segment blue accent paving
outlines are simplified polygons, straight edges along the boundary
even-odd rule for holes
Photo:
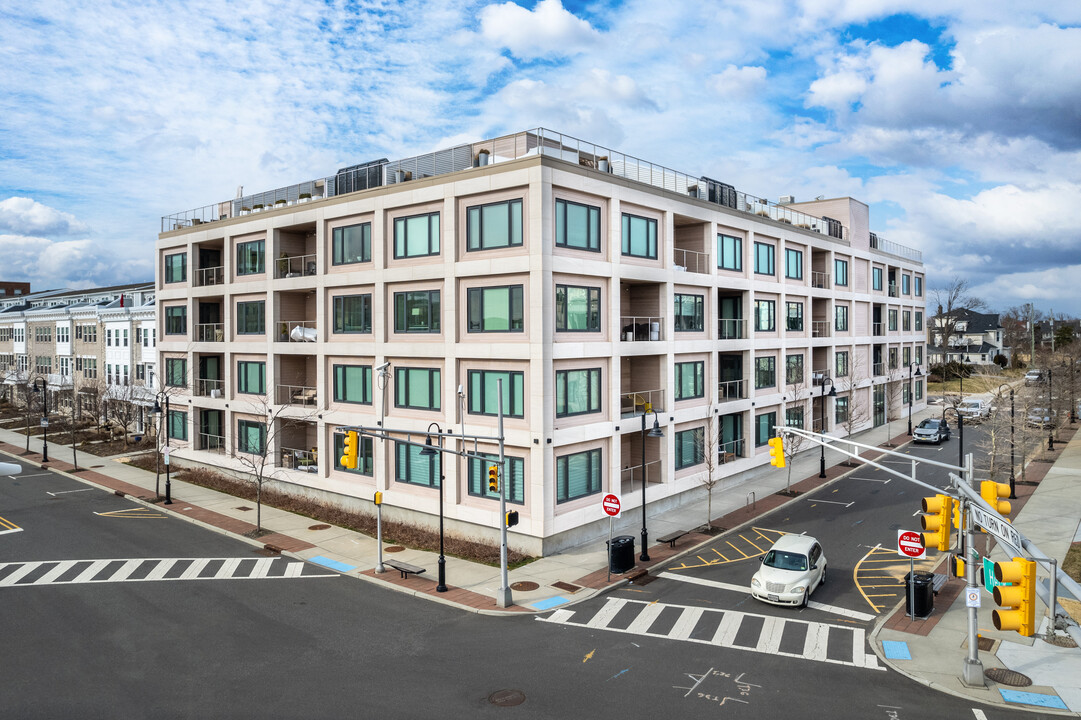
[[[348,572],[356,569],[355,566],[351,566],[341,562],[322,556],[315,556],[307,560],[340,572]]]
[[[912,660],[911,655],[907,643],[903,641],[883,641],[883,650],[887,659],[897,659]]]
[[[546,610],[565,603],[569,601],[565,597],[559,596],[554,597],[538,601],[529,605],[531,607],[537,610]]]
[[[1056,695],[1051,695],[1036,693],[1004,689],[1000,688],[1000,692],[1004,701],[1066,710],[1068,709],[1064,702]]]

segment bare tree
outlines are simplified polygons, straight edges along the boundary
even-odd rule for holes
[[[887,380],[885,384],[884,394],[886,406],[887,439],[886,446],[893,447],[892,438],[892,422],[902,409],[903,385],[901,373],[898,368],[890,367],[887,371]]]
[[[700,481],[707,492],[707,534],[712,534],[712,492],[720,481],[716,473],[719,456],[719,437],[712,405],[711,403],[707,408],[704,427],[694,430],[696,446],[703,447],[703,460],[706,470],[705,477]]]
[[[140,387],[130,383],[109,385],[108,400],[108,407],[113,421],[121,430],[123,434],[123,441],[126,448],[128,442],[128,436],[140,413],[140,405],[135,401],[143,397],[143,393]]]
[[[842,379],[843,390],[847,395],[848,401],[846,414],[837,421],[844,428],[847,436],[851,436],[865,425],[870,419],[869,405],[866,399],[866,395],[862,387],[868,378],[860,364],[855,362],[849,369],[849,374]],[[848,465],[856,464],[851,460],[845,460],[843,464]]]
[[[787,384],[787,392],[785,397],[793,398],[791,406],[784,406],[784,412],[783,425],[802,428],[806,428],[807,392],[806,376],[802,372],[798,375],[786,376]],[[785,436],[783,445],[787,471],[785,494],[791,495],[791,485],[792,461],[806,443],[806,437],[793,433]],[[789,422],[790,413],[793,422]]]
[[[931,333],[944,350],[944,361],[948,361],[946,351],[955,335],[959,334],[957,328],[959,322],[963,320],[960,312],[965,310],[974,311],[983,309],[987,306],[983,300],[971,294],[968,281],[955,276],[951,281],[941,286],[930,289],[931,300],[937,307]]]

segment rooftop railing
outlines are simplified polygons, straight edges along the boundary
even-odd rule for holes
[[[870,232],[870,247],[885,253],[907,258],[918,262],[922,262],[922,252],[918,250],[884,239],[876,233]]]

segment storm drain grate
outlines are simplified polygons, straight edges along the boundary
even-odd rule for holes
[[[977,644],[979,650],[984,651],[990,651],[993,649],[995,641],[991,638],[983,637],[978,637]]]
[[[395,545],[384,547],[384,551],[391,553],[401,552],[405,550],[405,546]]]
[[[531,591],[536,590],[540,587],[538,583],[530,581],[523,581],[510,584],[511,589],[517,591]]]
[[[317,524],[308,527],[308,530],[312,530],[312,531],[329,529],[331,526],[328,524]]]
[[[647,574],[643,574],[631,580],[631,584],[638,586],[646,585],[656,580],[657,576]]]
[[[502,690],[491,693],[488,697],[489,702],[494,705],[505,707],[517,706],[524,702],[525,696],[523,692],[519,690]]]
[[[558,582],[552,583],[552,587],[568,592],[577,592],[581,587],[562,581],[556,581]]]
[[[985,677],[997,683],[1017,687],[1026,687],[1032,684],[1031,679],[1025,675],[1015,671],[1003,668],[993,668],[985,670]]]
[[[246,506],[239,506],[234,509],[241,511],[251,511],[253,508]]]

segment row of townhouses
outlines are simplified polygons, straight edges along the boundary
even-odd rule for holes
[[[264,457],[275,479],[298,492],[362,510],[382,491],[384,513],[396,519],[433,525],[442,510],[452,533],[494,540],[501,522],[497,494],[489,491],[486,461],[421,452],[421,447],[365,435],[356,471],[341,467],[342,428],[358,426],[406,430],[421,444],[429,431],[495,437],[501,386],[506,458],[503,487],[521,519],[510,542],[527,553],[548,553],[600,534],[602,494],[616,492],[633,513],[645,497],[648,512],[704,499],[703,478],[732,479],[765,463],[775,425],[801,425],[838,435],[896,418],[924,404],[924,274],[920,254],[872,233],[867,205],[851,198],[773,203],[710,178],[683,173],[541,128],[395,161],[377,160],[324,177],[167,216],[156,244],[157,346],[163,386],[171,401],[168,431],[175,456],[242,470],[241,458]],[[468,451],[495,456],[498,444],[480,440]]]

